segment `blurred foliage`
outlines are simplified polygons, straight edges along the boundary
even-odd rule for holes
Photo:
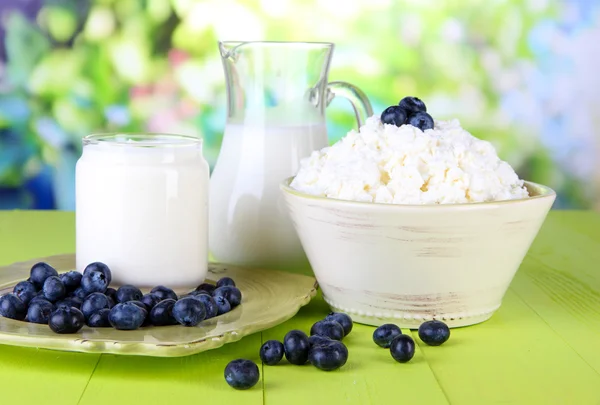
[[[513,165],[522,177],[553,186],[560,194],[557,207],[587,208],[600,199],[581,174],[564,167],[545,143],[544,132],[538,121],[522,114],[539,103],[542,120],[554,112],[545,110],[544,94],[529,89],[521,91],[536,73],[543,75],[553,52],[532,45],[531,34],[546,24],[561,25],[565,2],[540,0],[464,0],[432,1],[353,0],[343,3],[321,0],[46,0],[31,21],[17,8],[3,12],[4,43],[6,59],[0,66],[0,207],[74,209],[73,169],[81,148],[81,137],[89,133],[112,131],[153,131],[196,135],[205,138],[205,154],[212,167],[218,155],[225,117],[224,81],[216,40],[330,41],[337,44],[329,79],[353,82],[369,95],[376,113],[405,95],[417,95],[426,101],[436,118],[457,117],[475,136],[493,141],[501,157]],[[328,110],[328,124],[331,141],[339,140],[354,123],[351,107],[342,100],[335,100]],[[561,134],[564,147],[569,147],[570,137]],[[589,101],[596,112],[600,106],[595,100]]]

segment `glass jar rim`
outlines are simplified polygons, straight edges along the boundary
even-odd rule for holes
[[[195,146],[202,145],[203,139],[195,136],[163,133],[113,132],[115,133],[98,133],[85,136],[82,140],[83,146],[90,145],[98,145],[102,144],[133,147],[172,147]]]

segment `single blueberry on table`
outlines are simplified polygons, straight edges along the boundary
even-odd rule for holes
[[[253,361],[242,359],[238,359],[230,362],[225,368],[224,375],[226,382],[232,387],[239,390],[244,390],[253,387],[259,380],[259,370],[257,365]]]
[[[183,326],[195,326],[205,319],[206,315],[206,311],[203,303],[194,297],[189,297],[181,298],[173,305],[172,313],[176,320]]]
[[[37,300],[37,301],[30,303],[29,307],[27,311],[27,318],[28,322],[40,324],[48,324],[49,320],[51,314],[55,309],[54,305],[50,302],[46,300]]]
[[[109,282],[104,273],[100,271],[89,271],[83,275],[81,282],[81,287],[83,291],[87,295],[96,292],[104,293],[107,290]]]
[[[91,294],[87,296],[81,305],[81,310],[84,315],[86,319],[90,316],[95,312],[101,309],[111,309],[113,305],[110,299],[104,294],[97,292]]]
[[[221,296],[215,296],[214,299],[215,303],[217,307],[217,315],[221,315],[231,311],[231,306],[229,302],[225,297]]]
[[[107,327],[111,327],[109,320],[110,309],[101,309],[91,314],[87,319],[86,324],[90,327],[96,327],[100,328]]]
[[[443,322],[438,320],[431,320],[423,323],[419,326],[418,331],[419,338],[428,345],[433,346],[438,346],[442,344],[448,340],[450,336],[450,330],[448,326]]]
[[[339,323],[335,321],[322,320],[317,322],[312,326],[310,331],[310,335],[318,335],[330,338],[331,339],[341,341],[344,336],[344,332],[343,328]]]
[[[392,357],[397,361],[403,363],[407,362],[413,358],[415,351],[415,344],[412,338],[407,335],[401,334],[393,339],[390,344],[390,352]]]
[[[45,281],[49,277],[54,276],[58,276],[58,272],[54,268],[48,264],[43,262],[41,262],[32,266],[30,273],[29,281],[33,283],[38,290],[41,290]]]
[[[204,307],[205,307],[206,315],[205,319],[209,319],[217,316],[218,312],[218,307],[214,299],[210,295],[204,294],[200,294],[196,295],[192,295],[192,297],[198,300],[203,303]]]
[[[129,301],[139,301],[143,298],[143,294],[140,289],[132,285],[127,284],[119,287],[116,293],[116,298],[118,303],[123,303]]]
[[[434,121],[432,117],[427,113],[423,112],[419,112],[412,115],[408,117],[407,124],[408,124],[420,129],[422,131],[429,129],[434,129]]]
[[[88,294],[83,290],[84,289],[80,287],[76,289],[71,293],[70,292],[69,296],[74,297],[76,297],[83,301],[87,296]]]
[[[233,279],[229,277],[223,277],[217,281],[216,286],[217,288],[225,286],[229,286],[236,287],[236,285]]]
[[[42,291],[43,291],[45,298],[52,302],[55,302],[65,297],[66,295],[66,289],[64,285],[60,280],[59,276],[51,276],[46,279],[44,283]]]
[[[269,340],[261,346],[259,353],[261,360],[264,364],[272,366],[278,364],[282,360],[284,353],[284,348],[282,343],[276,340]]]
[[[427,110],[425,103],[417,97],[405,97],[399,102],[398,106],[402,108],[410,115],[419,112],[426,112]]]
[[[394,125],[398,127],[403,126],[406,122],[407,116],[407,112],[402,108],[398,106],[390,106],[383,111],[380,118],[382,123],[387,124]]]
[[[344,332],[344,336],[347,336],[352,330],[353,326],[353,322],[350,316],[345,313],[337,312],[331,312],[326,316],[325,320],[334,321],[338,322],[343,328]]]
[[[172,313],[173,307],[176,301],[172,299],[165,299],[154,306],[150,312],[149,316],[151,324],[155,326],[161,326],[176,325],[178,322],[174,317]]]
[[[216,286],[212,284],[206,283],[201,283],[196,289],[196,291],[205,291],[210,294],[212,294],[216,288]]]
[[[290,330],[285,336],[283,341],[285,358],[292,364],[297,365],[304,365],[308,360],[308,354],[310,346],[309,340],[305,333],[299,330]]]
[[[308,338],[311,347],[315,345],[324,344],[328,344],[333,340],[329,338],[324,336],[317,335],[313,335]]]
[[[122,330],[134,330],[140,327],[144,323],[147,313],[147,311],[131,301],[117,304],[110,310],[109,317],[109,322],[115,329]]]
[[[151,310],[154,306],[160,302],[160,299],[155,295],[151,293],[149,293],[144,295],[140,301],[146,306],[147,311],[151,311]]]
[[[101,262],[95,262],[90,264],[84,269],[83,276],[92,272],[98,271],[102,273],[103,273],[107,281],[107,284],[110,284],[112,280],[112,275],[111,271],[107,265]]]
[[[64,273],[60,274],[59,278],[65,286],[67,292],[71,292],[80,287],[82,276],[82,274],[76,271],[71,271]]]
[[[55,306],[56,308],[61,307],[73,307],[81,310],[81,307],[83,302],[80,298],[73,296],[71,297],[67,297],[57,302],[56,302]]]
[[[19,320],[24,320],[27,313],[27,308],[20,298],[19,298],[14,294],[7,294],[0,297],[0,316],[12,319]]]
[[[346,364],[348,357],[348,349],[343,343],[339,341],[332,340],[326,343],[312,345],[309,351],[309,361],[312,365],[321,370],[328,371],[336,370]]]
[[[104,294],[112,300],[113,304],[115,304],[118,302],[116,296],[117,290],[111,287],[108,287],[105,292]]]
[[[85,320],[83,314],[76,308],[72,308],[61,307],[53,311],[50,315],[48,322],[50,329],[56,333],[61,334],[70,334],[78,332],[83,327]]]
[[[20,281],[13,289],[13,293],[27,306],[31,300],[38,294],[38,291],[34,284],[28,281]]]
[[[215,289],[213,293],[213,297],[216,298],[220,296],[224,297],[230,304],[232,308],[238,306],[241,302],[242,297],[241,292],[238,288],[230,286],[224,286]]]
[[[149,292],[157,296],[160,300],[161,301],[168,299],[172,299],[176,301],[178,300],[178,297],[176,293],[171,289],[167,287],[160,285],[155,287]]]
[[[401,329],[397,325],[391,324],[384,324],[375,329],[373,333],[373,341],[379,346],[385,348],[389,348],[392,340],[396,337],[402,334]]]

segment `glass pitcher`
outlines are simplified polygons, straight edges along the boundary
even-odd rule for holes
[[[327,78],[334,45],[329,43],[266,42],[219,42],[227,86],[228,112],[221,150],[210,180],[209,207],[209,247],[212,259],[219,262],[251,267],[297,271],[308,269],[308,262],[285,207],[279,188],[280,182],[297,173],[301,159],[328,145],[325,117],[325,108],[335,96],[341,96],[351,101],[359,127],[372,112],[372,107],[362,91],[346,82],[328,82]]]

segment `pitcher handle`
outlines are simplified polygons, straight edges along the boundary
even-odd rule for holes
[[[341,81],[337,81],[328,83],[327,102],[327,106],[337,96],[343,97],[349,101],[353,108],[359,129],[364,124],[367,118],[373,115],[373,112],[371,104],[364,92],[355,86],[349,83]]]

